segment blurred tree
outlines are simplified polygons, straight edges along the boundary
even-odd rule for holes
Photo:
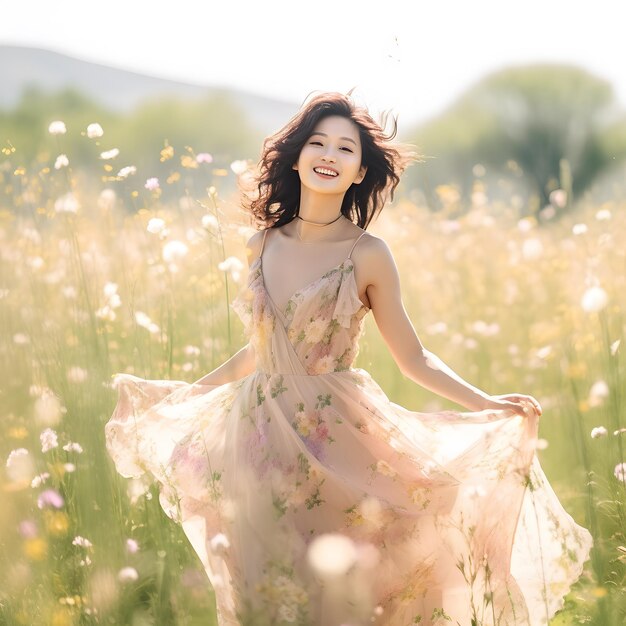
[[[489,76],[473,87],[442,115],[414,130],[410,138],[430,159],[424,166],[410,169],[408,175],[416,186],[432,188],[445,183],[456,183],[463,198],[467,199],[473,189],[476,176],[484,176],[497,185],[503,176],[517,178],[530,197],[535,196],[534,210],[542,209],[550,200],[550,193],[555,189],[571,186],[571,195],[566,206],[582,194],[603,171],[620,162],[626,155],[626,117],[619,111],[611,84],[579,68],[565,65],[536,65],[526,67],[505,69]]]

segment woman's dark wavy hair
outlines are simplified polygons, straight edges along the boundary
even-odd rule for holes
[[[365,108],[354,104],[350,91],[347,95],[336,92],[324,93],[315,96],[281,129],[264,140],[256,175],[248,178],[248,191],[242,186],[244,207],[253,214],[255,221],[262,227],[278,227],[292,221],[296,216],[300,201],[300,180],[298,172],[291,167],[298,159],[301,150],[320,120],[332,115],[338,115],[349,119],[358,126],[362,148],[362,164],[369,168],[360,184],[352,184],[345,194],[341,209],[342,214],[365,230],[372,220],[382,209],[388,198],[392,201],[402,173],[413,160],[421,160],[421,156],[412,150],[410,145],[389,143],[397,135],[397,117],[393,117],[393,128],[387,136],[384,131],[389,113],[384,111],[381,115],[381,125],[376,123]]]

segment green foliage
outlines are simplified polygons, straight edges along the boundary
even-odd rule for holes
[[[516,193],[535,198],[535,211],[548,204],[552,190],[564,187],[561,162],[565,159],[571,168],[572,182],[570,204],[584,193],[602,172],[613,167],[626,157],[626,118],[617,112],[613,90],[608,83],[578,68],[567,66],[536,65],[527,67],[505,69],[485,78],[465,93],[444,113],[413,131],[410,138],[429,158],[424,168],[413,168],[406,174],[412,183],[426,188],[431,206],[437,205],[434,190],[440,184],[456,184],[466,199],[473,191],[474,167],[477,163],[486,168],[488,178],[496,190],[500,177],[508,181],[502,190],[502,199]]]

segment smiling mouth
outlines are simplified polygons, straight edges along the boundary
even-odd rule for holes
[[[314,170],[313,171],[319,175],[324,178],[336,178],[339,174],[333,170],[331,170],[327,168],[314,168]]]

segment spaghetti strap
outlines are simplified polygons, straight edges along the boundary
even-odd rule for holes
[[[366,231],[364,231],[355,241],[352,247],[348,256],[348,259],[350,259],[353,251],[356,245],[362,236],[366,234]]]
[[[269,229],[270,228],[266,228],[264,231],[261,249],[259,254],[259,258],[263,257],[262,256],[265,244],[267,233]]]

